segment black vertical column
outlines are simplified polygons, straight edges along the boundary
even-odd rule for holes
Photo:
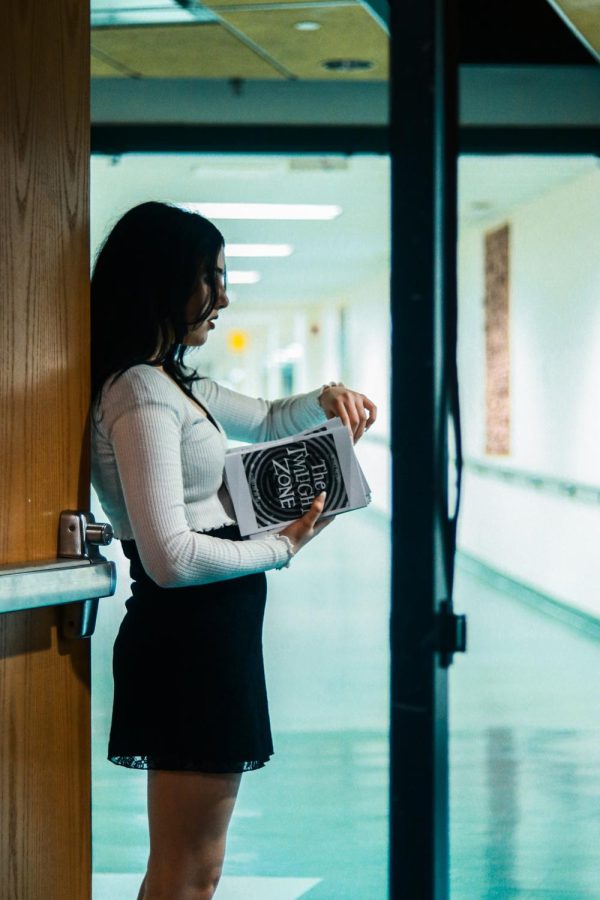
[[[393,593],[391,625],[391,700],[390,895],[395,900],[445,900],[449,897],[448,820],[447,675],[435,651],[438,605],[450,592],[447,509],[447,371],[455,336],[457,66],[454,43],[455,0],[398,0],[391,4],[392,304]]]

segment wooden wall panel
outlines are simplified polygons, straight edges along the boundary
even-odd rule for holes
[[[8,0],[3,4],[0,43],[0,563],[30,561],[56,556],[59,512],[68,507],[89,508],[88,409],[89,405],[88,198],[89,138],[89,7],[81,0],[46,0],[42,3]],[[89,645],[85,641],[64,644],[58,639],[56,609],[48,608],[37,611],[0,615],[0,893],[1,900],[88,900],[91,888],[90,809]]]

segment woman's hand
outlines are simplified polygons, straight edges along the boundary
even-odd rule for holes
[[[355,444],[365,432],[375,422],[377,415],[377,408],[373,402],[363,394],[354,391],[341,384],[325,387],[319,397],[319,401],[328,418],[339,417],[349,429]]]
[[[335,518],[335,515],[319,521],[317,521],[322,513],[325,505],[325,492],[322,492],[315,497],[308,511],[300,518],[292,523],[283,530],[279,534],[286,536],[292,544],[293,553],[295,554],[303,547]]]

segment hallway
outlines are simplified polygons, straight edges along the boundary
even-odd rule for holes
[[[388,585],[379,573],[389,572],[388,527],[383,518],[367,510],[340,519],[288,573],[270,575],[270,604],[265,630],[265,649],[276,753],[267,767],[244,777],[230,833],[220,900],[290,900],[304,895],[325,900],[382,900],[386,897],[388,764],[386,710]],[[487,898],[597,898],[600,881],[600,719],[597,684],[600,644],[496,589],[472,561],[461,559],[457,573],[456,609],[469,615],[469,653],[457,657],[450,676],[452,897],[456,900]],[[121,770],[105,761],[106,719],[111,687],[97,663],[94,674],[94,900],[133,900],[147,856],[144,773]],[[329,584],[326,602],[317,587],[326,572]],[[365,561],[369,562],[349,572],[347,560]],[[304,586],[295,594],[290,579]],[[332,550],[343,542],[343,557]]]

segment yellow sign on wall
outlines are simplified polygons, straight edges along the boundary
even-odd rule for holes
[[[232,330],[228,332],[227,341],[228,349],[233,353],[238,354],[243,352],[246,348],[248,344],[248,334],[246,331],[238,330]]]

